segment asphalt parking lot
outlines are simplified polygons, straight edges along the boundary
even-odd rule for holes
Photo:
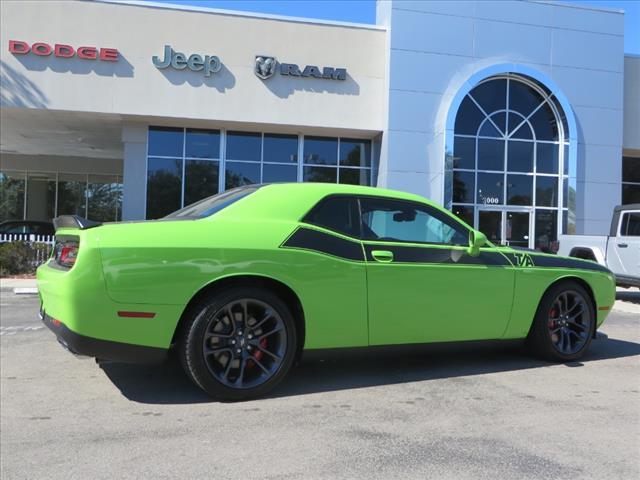
[[[157,367],[107,364],[100,367],[92,360],[78,360],[61,348],[37,318],[37,297],[2,292],[0,309],[1,359],[1,475],[3,479],[62,478],[226,478],[331,479],[490,478],[623,479],[640,478],[640,293],[624,293],[602,330],[609,338],[596,340],[582,362],[554,365],[531,359],[516,345],[426,348],[369,354],[355,353],[307,358],[270,398],[242,403],[215,403],[188,382],[174,361]]]

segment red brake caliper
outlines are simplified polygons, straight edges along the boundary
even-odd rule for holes
[[[263,358],[264,354],[265,353],[258,349],[255,349],[252,355],[258,361],[259,361]],[[259,342],[260,347],[264,349],[267,347],[267,340],[268,339],[264,338]],[[248,363],[247,362],[247,367],[252,368],[256,365],[252,362]]]
[[[555,306],[550,310],[549,315],[548,328],[553,329],[556,327],[557,313],[556,307]]]

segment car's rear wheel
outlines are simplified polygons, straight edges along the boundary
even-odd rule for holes
[[[200,387],[214,398],[222,400],[241,400],[259,397],[274,388],[286,375],[292,366],[295,355],[297,339],[294,319],[289,309],[283,301],[269,290],[256,287],[235,287],[214,293],[200,302],[191,310],[180,341],[179,350],[181,362],[188,376]]]
[[[534,353],[546,359],[554,361],[571,361],[582,357],[589,347],[595,330],[596,318],[594,308],[589,294],[578,282],[566,281],[555,285],[546,292],[540,303],[531,329],[527,340]]]

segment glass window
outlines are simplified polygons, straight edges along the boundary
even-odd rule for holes
[[[544,100],[541,94],[524,83],[515,81],[509,81],[509,108],[520,113],[525,117],[532,113]]]
[[[339,158],[341,166],[366,167],[371,167],[371,142],[368,140],[346,139],[340,138],[340,156]]]
[[[475,155],[476,139],[456,136],[454,139],[454,145],[453,168],[468,169],[475,169]]]
[[[20,220],[24,219],[25,183],[25,173],[16,171],[2,171],[0,174],[0,221],[13,220]]]
[[[87,177],[86,175],[60,173],[58,177],[58,196],[57,215],[77,215],[83,217],[87,217],[86,206],[86,199]]]
[[[371,170],[367,168],[368,169],[356,168],[340,168],[339,173],[339,183],[343,184],[360,185],[370,185],[370,180]]]
[[[509,112],[509,129],[511,138],[517,139],[521,139],[532,140],[533,136],[532,130],[530,124],[527,122],[523,122],[523,118],[513,112]]]
[[[148,156],[159,156],[182,157],[183,155],[184,132],[182,128],[158,127],[150,127],[148,135]]]
[[[261,150],[262,136],[260,133],[240,132],[227,132],[226,154],[226,158],[232,160],[242,160],[247,161],[260,162],[261,158]]]
[[[474,201],[473,197],[475,190],[475,172],[458,171],[454,171],[453,176],[453,201],[463,203],[473,203]]]
[[[504,164],[505,142],[504,140],[480,139],[478,141],[478,170],[493,170],[504,171]]]
[[[456,222],[435,210],[423,205],[386,199],[361,198],[361,205],[363,228],[363,238],[370,240],[391,241],[456,245],[468,245],[468,230],[461,224]]]
[[[288,182],[297,182],[297,172],[298,170],[297,165],[266,164],[265,164],[263,166],[263,171],[262,182],[265,183]]]
[[[475,103],[471,100],[469,96],[466,96],[461,103],[461,104],[456,116],[455,127],[455,133],[460,134],[477,135],[480,123],[484,120],[485,116],[478,108]]]
[[[186,138],[185,153],[186,157],[215,159],[219,158],[220,148],[220,132],[216,130],[186,129]]]
[[[640,158],[627,156],[623,156],[622,163],[622,181],[625,182],[640,183]]]
[[[506,79],[498,79],[484,82],[479,85],[472,90],[471,95],[475,99],[485,112],[486,114],[490,114],[498,110],[506,110],[506,91],[507,83]]]
[[[479,172],[477,176],[477,188],[476,203],[486,205],[504,205],[504,174],[483,173]]]
[[[640,203],[640,184],[622,184],[622,203],[627,204]]]
[[[260,183],[260,163],[246,162],[237,162],[227,161],[225,164],[225,190],[245,185]]]
[[[541,206],[558,207],[558,177],[538,176],[536,180],[536,205]]]
[[[557,141],[559,137],[558,126],[555,115],[547,103],[534,113],[530,119],[530,120],[536,135],[536,140],[553,141]]]
[[[122,196],[122,184],[117,176],[97,175],[89,175],[87,191],[88,211],[87,218],[95,221],[104,222],[113,222],[119,219],[120,215]]]
[[[532,142],[509,141],[507,148],[508,152],[507,169],[510,172],[524,172],[528,173],[533,172],[534,143]]]
[[[57,174],[50,172],[29,172],[27,176],[26,219],[36,221],[49,221],[56,216],[55,212],[56,202],[56,188]],[[74,175],[70,176],[63,176],[63,180],[76,180],[80,182],[79,200],[78,215],[85,217],[86,213],[84,209],[84,184],[86,181],[86,176],[82,175]],[[67,188],[71,185],[67,183]]]
[[[502,138],[503,136],[502,134],[491,121],[487,119],[482,125],[479,131],[478,135],[483,137]]]
[[[304,162],[308,164],[337,165],[338,146],[338,142],[337,138],[319,137],[305,136],[304,141]]]
[[[185,167],[184,196],[184,206],[190,205],[204,198],[209,197],[218,193],[219,179],[219,162],[206,160],[186,160]]]
[[[151,157],[148,160],[147,185],[147,219],[155,219],[163,217],[174,211],[178,210],[181,206],[182,176],[182,159],[170,159]]]
[[[621,225],[621,232],[620,232],[622,236],[640,236],[640,213],[636,212],[623,213]]]
[[[337,168],[323,167],[304,167],[304,182],[309,182],[337,183]]]
[[[557,144],[545,143],[537,143],[536,146],[537,150],[536,163],[537,173],[542,173],[557,174],[559,171],[559,147]]]
[[[165,218],[201,218],[209,216],[223,209],[258,190],[260,188],[259,184],[232,189],[216,195],[203,199],[193,204],[183,208],[170,214]]]
[[[557,251],[557,210],[551,210],[535,209],[535,227],[534,248],[541,251],[549,253]]]
[[[322,200],[304,217],[304,222],[315,225],[353,237],[360,238],[360,220],[358,204],[356,199],[348,197],[334,196]]]
[[[507,176],[507,203],[510,205],[533,205],[533,176],[523,175],[510,175]]]
[[[264,134],[264,145],[263,162],[297,163],[298,155],[298,137],[294,135]]]
[[[465,206],[459,205],[453,205],[452,212],[470,226],[473,226],[474,222],[474,207]]]

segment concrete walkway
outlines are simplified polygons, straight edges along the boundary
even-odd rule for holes
[[[27,279],[5,278],[0,278],[0,291],[3,293],[12,292],[15,294],[37,294],[37,288],[35,279]]]

